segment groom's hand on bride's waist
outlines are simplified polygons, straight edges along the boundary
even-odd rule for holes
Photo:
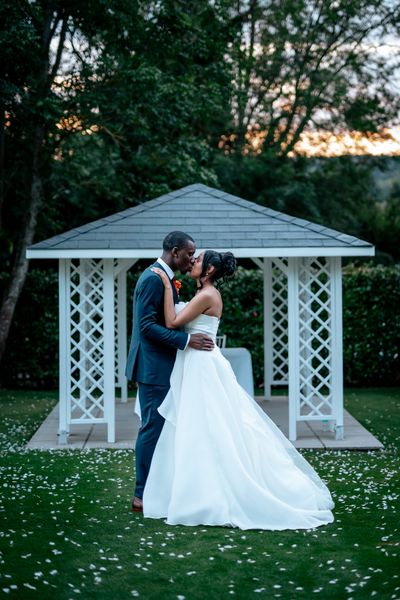
[[[214,341],[208,336],[204,334],[200,333],[190,334],[190,340],[188,346],[194,349],[201,350],[209,351],[213,350],[214,346]]]

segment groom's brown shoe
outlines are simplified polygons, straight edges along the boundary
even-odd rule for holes
[[[143,503],[142,499],[135,496],[134,495],[132,502],[132,512],[143,512]]]

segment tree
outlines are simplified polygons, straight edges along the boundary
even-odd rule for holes
[[[94,84],[94,91],[99,101],[99,121],[104,139],[110,141],[117,147],[129,180],[130,204],[133,198],[139,201],[180,187],[196,180],[216,185],[217,181],[211,167],[213,149],[217,147],[221,134],[226,128],[230,118],[230,69],[224,59],[230,34],[223,2],[165,0],[153,6],[144,24],[141,37],[134,31],[128,33],[129,54],[119,55],[118,70],[106,59],[99,67],[106,75],[101,86]]]
[[[400,5],[390,0],[339,0],[332,1],[310,0],[251,0],[237,1],[231,15],[240,25],[229,55],[234,72],[233,119],[232,128],[225,138],[225,150],[239,153],[270,148],[275,154],[288,154],[292,152],[303,131],[307,128],[326,129],[356,129],[360,131],[374,131],[398,116],[398,104],[393,85],[399,64],[398,54],[384,52],[379,46],[391,35],[398,36],[400,20]]]
[[[17,301],[25,281],[28,266],[25,256],[26,247],[33,242],[38,215],[43,199],[43,169],[51,151],[48,141],[48,134],[57,108],[58,100],[52,92],[51,87],[59,69],[67,32],[69,15],[65,10],[54,2],[48,1],[40,6],[36,3],[22,2],[17,4],[9,2],[2,4],[0,17],[5,25],[0,42],[0,49],[4,62],[4,73],[2,79],[2,111],[1,172],[2,176],[0,208],[3,212],[7,188],[11,185],[10,171],[14,170],[14,180],[22,175],[19,169],[26,161],[30,166],[23,170],[25,177],[19,184],[23,188],[18,191],[18,197],[23,199],[24,205],[20,212],[21,216],[19,235],[13,242],[11,272],[3,296],[0,312],[0,360],[4,353],[5,345]],[[16,154],[15,164],[11,164],[6,155],[8,148],[7,140],[15,135],[23,136],[25,143],[22,151]],[[51,44],[55,44],[54,52],[50,52]],[[11,51],[17,47],[17,57]],[[35,47],[35,53],[29,52]]]
[[[16,304],[25,280],[28,266],[25,256],[26,247],[33,242],[36,230],[44,237],[126,207],[147,197],[159,194],[195,180],[217,183],[210,164],[223,125],[229,120],[229,67],[223,59],[229,32],[223,2],[165,0],[160,3],[143,0],[91,0],[85,3],[56,0],[22,0],[16,3],[6,0],[0,9],[5,27],[1,34],[0,45],[5,67],[1,82],[4,124],[1,157],[3,227],[2,232],[3,279],[6,283],[0,313],[0,361],[2,356]]]
[[[384,202],[377,204],[377,215],[373,225],[371,222],[369,234],[371,241],[376,244],[379,249],[391,257],[398,263],[400,262],[400,249],[399,245],[400,235],[400,185],[394,185],[390,195]]]
[[[16,305],[25,281],[28,265],[25,255],[27,247],[33,242],[38,221],[45,206],[44,199],[47,193],[53,159],[62,138],[67,131],[61,133],[57,128],[64,117],[69,118],[79,96],[85,93],[83,78],[94,72],[94,57],[101,49],[101,41],[98,32],[104,23],[103,11],[98,11],[99,3],[93,0],[81,5],[73,0],[66,2],[59,0],[22,0],[15,2],[8,0],[1,4],[0,17],[4,26],[0,35],[0,48],[3,68],[0,81],[1,97],[1,180],[0,191],[1,231],[3,266],[2,278],[5,282],[0,310],[0,361],[4,353],[7,338]],[[123,8],[134,6],[133,2],[116,1]]]

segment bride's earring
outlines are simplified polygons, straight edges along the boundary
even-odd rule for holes
[[[213,267],[210,267],[207,272],[206,275],[207,280],[211,278],[215,270]]]

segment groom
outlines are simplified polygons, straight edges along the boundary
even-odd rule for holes
[[[212,350],[214,346],[212,339],[202,333],[188,334],[180,330],[166,329],[164,317],[164,287],[161,278],[150,269],[156,267],[163,269],[170,278],[175,304],[179,301],[173,272],[177,270],[184,274],[190,272],[195,261],[194,254],[196,249],[194,241],[189,235],[180,231],[174,231],[165,236],[162,256],[142,273],[136,285],[134,297],[134,308],[133,329],[126,369],[126,376],[131,380],[137,382],[142,423],[137,438],[135,451],[136,455],[136,486],[132,503],[132,510],[140,513],[143,509],[142,497],[154,450],[163,426],[164,420],[157,410],[164,399],[170,387],[169,380],[174,365],[177,349],[184,350],[187,346],[200,350]]]

